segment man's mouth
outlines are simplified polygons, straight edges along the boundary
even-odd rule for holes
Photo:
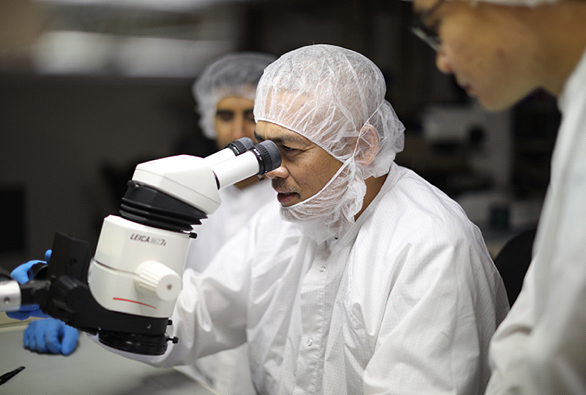
[[[278,192],[277,190],[277,198],[281,205],[285,207],[293,205],[298,199],[299,195],[295,192]]]
[[[291,188],[287,188],[282,179],[273,179],[272,185],[274,190],[277,192],[277,199],[283,207],[291,206],[301,200],[298,192]]]
[[[299,193],[290,190],[282,185],[278,185],[277,183],[273,182],[273,188],[277,193],[277,198],[279,202],[280,202],[282,206],[289,206],[293,204],[299,200]]]

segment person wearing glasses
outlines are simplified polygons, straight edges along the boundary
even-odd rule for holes
[[[247,343],[251,373],[256,393],[273,395],[310,394],[481,394],[486,386],[489,370],[486,358],[490,337],[508,310],[506,291],[478,230],[457,203],[409,169],[396,165],[394,156],[403,149],[404,128],[386,97],[386,85],[381,71],[369,59],[353,51],[332,45],[310,45],[286,53],[266,68],[258,84],[254,107],[257,140],[275,141],[283,158],[280,166],[267,174],[278,197],[254,216],[252,220],[223,247],[203,272],[186,271],[168,334],[181,339],[159,357],[126,356],[160,366],[189,364],[199,357]]]
[[[440,71],[453,74],[459,84],[488,110],[500,110],[511,106],[535,90],[542,89],[557,98],[562,117],[552,157],[550,181],[542,211],[533,248],[533,259],[525,278],[521,293],[492,339],[490,353],[492,372],[487,394],[586,394],[586,254],[586,97],[586,0],[414,0],[413,6],[417,17],[413,26],[414,32],[437,51],[436,64]]]

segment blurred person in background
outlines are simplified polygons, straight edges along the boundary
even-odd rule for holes
[[[255,122],[253,112],[256,86],[266,66],[276,59],[273,55],[249,52],[229,54],[211,63],[193,85],[192,91],[196,101],[196,107],[200,117],[200,125],[205,137],[215,140],[217,148],[221,149],[231,142],[243,137],[254,139]],[[198,237],[191,241],[185,270],[203,271],[226,242],[230,238],[247,223],[254,213],[270,201],[274,201],[276,194],[267,180],[254,176],[220,190],[221,205],[214,213],[193,228]],[[252,384],[248,359],[247,344],[236,348],[198,359],[193,365],[177,367],[183,372],[203,382],[223,395],[255,394]]]
[[[550,181],[533,246],[533,258],[525,277],[522,289],[510,312],[498,329],[491,342],[490,355],[492,372],[487,394],[586,394],[586,388],[586,281],[586,124],[586,0],[480,0],[476,1],[448,0],[414,0],[414,9],[417,15],[414,32],[437,50],[436,65],[440,71],[454,75],[458,83],[487,109],[496,110],[508,108],[537,89],[543,89],[557,98],[562,117],[552,157]]]

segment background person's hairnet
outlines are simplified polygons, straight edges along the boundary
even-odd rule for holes
[[[200,119],[200,125],[205,136],[210,139],[216,139],[215,116],[218,103],[225,97],[241,97],[254,100],[257,84],[263,72],[264,68],[276,59],[274,56],[262,53],[246,52],[228,54],[208,65],[192,87],[192,91],[195,98]]]
[[[386,86],[382,73],[374,63],[361,54],[341,47],[320,44],[303,47],[285,54],[266,68],[257,89],[254,111],[256,122],[262,120],[277,124],[302,135],[318,145],[342,162],[354,155],[355,142],[364,128],[370,125],[378,131],[379,145],[375,158],[368,166],[357,166],[363,179],[373,176],[377,177],[387,173],[397,153],[403,149],[403,134],[404,128],[389,102],[385,100]]]

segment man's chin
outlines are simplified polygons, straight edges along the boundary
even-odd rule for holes
[[[478,96],[476,98],[485,111],[492,112],[498,112],[506,110],[512,107],[518,102],[524,98],[524,96],[519,98],[515,97],[497,97],[489,98]]]

